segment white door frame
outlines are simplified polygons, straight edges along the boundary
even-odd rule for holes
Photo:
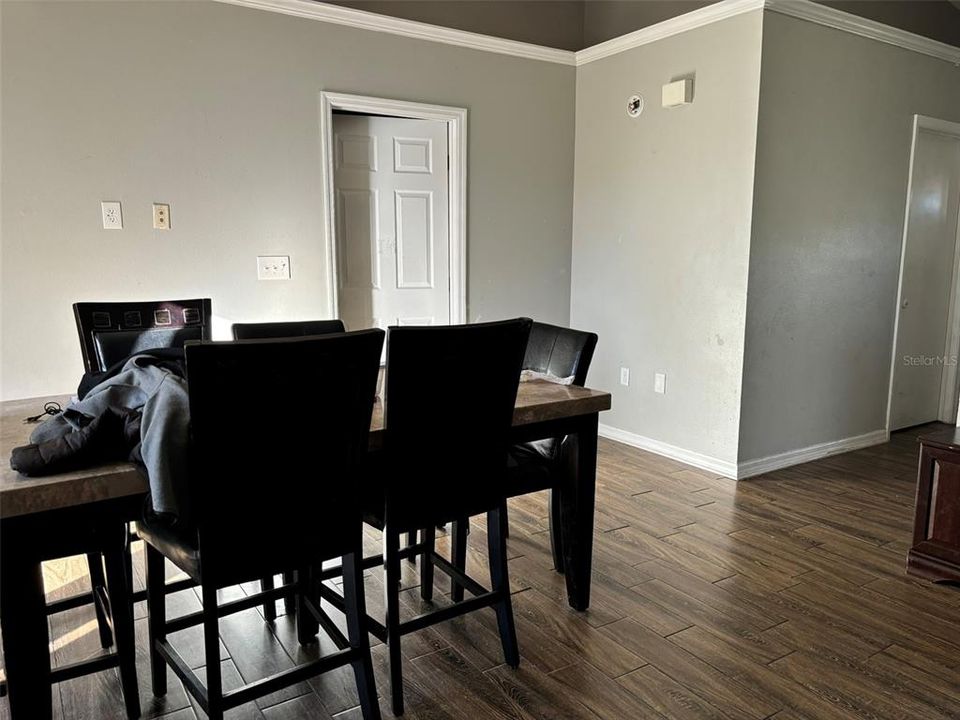
[[[467,315],[466,282],[466,235],[467,109],[323,91],[320,94],[320,124],[322,179],[322,187],[326,205],[325,222],[327,254],[328,302],[333,317],[339,316],[339,280],[336,233],[336,206],[334,190],[333,110],[339,110],[404,118],[442,121],[447,123],[449,163],[448,174],[449,192],[448,227],[449,259],[449,307],[451,324],[465,323]]]
[[[894,375],[897,365],[897,343],[899,331],[903,288],[903,277],[909,229],[909,220],[913,188],[913,175],[917,141],[920,130],[925,130],[955,137],[960,141],[960,123],[915,114],[913,118],[907,192],[901,248],[901,254],[889,381],[885,430],[889,438],[891,427],[891,418],[894,382]],[[956,355],[960,346],[960,294],[957,287],[960,276],[960,217],[958,217],[953,276],[948,314],[948,323],[944,353],[947,361],[944,365],[940,396],[939,419],[950,418],[949,422],[956,422],[957,402],[958,365],[949,363],[950,355]]]

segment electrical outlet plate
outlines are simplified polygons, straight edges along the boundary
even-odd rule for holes
[[[155,203],[153,205],[153,229],[167,230],[170,229],[170,208],[169,204]]]
[[[629,368],[625,367],[620,367],[620,384],[623,386],[629,386]]]
[[[654,391],[659,394],[665,394],[665,374],[660,373],[656,373],[655,376]]]
[[[103,229],[114,230],[118,230],[122,229],[122,216],[121,203],[118,201],[101,201],[101,208]]]
[[[259,280],[285,280],[290,279],[290,261],[289,256],[257,256],[257,275]]]

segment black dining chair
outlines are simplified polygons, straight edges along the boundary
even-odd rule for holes
[[[170,527],[145,518],[137,530],[147,543],[148,624],[153,691],[156,696],[166,693],[166,665],[173,669],[210,720],[222,720],[224,711],[346,664],[353,667],[364,719],[380,718],[367,635],[361,569],[362,517],[359,472],[366,451],[384,334],[380,329],[360,332],[299,339],[188,343],[186,353],[191,419],[191,514],[197,526],[189,528]],[[300,643],[312,642],[321,625],[339,648],[337,652],[224,693],[219,650],[219,618],[290,594],[298,598],[297,630]],[[341,557],[347,638],[306,591],[324,561]],[[202,611],[167,621],[163,573],[165,556],[200,585]],[[203,627],[206,668],[205,685],[167,639],[168,634],[199,624]],[[218,605],[217,589],[296,569],[297,582]],[[253,377],[269,392],[251,389]]]
[[[549,489],[549,518],[551,549],[556,570],[563,573],[562,528],[560,510],[562,489],[567,473],[571,472],[576,458],[577,440],[576,436],[564,436],[514,445],[511,449],[506,493],[509,498]],[[536,322],[532,326],[522,369],[543,375],[550,379],[582,387],[585,383],[598,340],[597,334]],[[451,562],[462,571],[465,567],[469,518],[460,518],[451,525]],[[454,582],[451,591],[451,599],[458,600],[463,598],[463,587]],[[501,514],[502,534],[509,535],[508,516],[505,509]]]
[[[207,340],[211,338],[212,325],[211,299],[189,299],[185,300],[131,302],[83,302],[74,304],[73,308],[85,369],[89,373],[102,372],[136,352],[150,349],[182,347],[187,340]]]
[[[182,347],[187,340],[209,339],[211,328],[211,299],[188,299],[184,300],[129,302],[82,302],[73,304],[73,309],[85,372],[89,374],[101,373],[138,351],[159,348]],[[105,581],[102,560],[96,553],[89,553],[87,559],[92,593],[74,596],[50,604],[48,612],[57,612],[93,602],[102,647],[107,648],[113,643],[107,608],[103,600],[105,596]],[[170,593],[183,589],[187,584],[182,582],[171,586]],[[144,599],[145,595],[136,594],[134,600]]]
[[[385,430],[383,450],[373,457],[368,471],[366,521],[383,531],[386,614],[384,626],[370,620],[371,631],[388,644],[392,706],[395,714],[403,713],[403,691],[400,646],[401,636],[487,606],[495,609],[506,664],[516,668],[520,662],[510,596],[506,549],[499,516],[503,512],[509,440],[521,366],[532,320],[522,318],[508,321],[444,327],[391,327],[388,334],[386,377]],[[490,591],[433,551],[434,528],[457,518],[487,513],[491,587]],[[459,603],[403,621],[399,617],[400,560],[412,554],[421,555],[421,597],[432,600],[434,566],[453,577],[474,596]],[[400,534],[424,528],[420,543],[401,549]],[[321,584],[317,587],[323,596],[334,603],[330,590]]]
[[[344,323],[338,319],[329,320],[287,321],[279,322],[249,323],[233,323],[232,332],[234,339],[265,339],[322,335],[345,332]]]
[[[85,553],[106,565],[105,582],[94,590],[98,606],[105,608],[106,622],[112,627],[111,644],[115,644],[114,652],[99,654],[88,659],[51,668],[49,677],[51,685],[93,673],[99,673],[112,668],[118,668],[122,695],[128,720],[136,720],[141,714],[136,665],[135,633],[133,603],[130,594],[129,566],[125,560],[127,556],[127,530],[122,524],[98,522],[87,514],[80,516],[68,513],[59,518],[57,531],[44,534],[29,550],[29,559],[53,560]],[[18,610],[16,593],[5,592],[1,596],[0,614],[16,617]],[[4,681],[0,686],[0,695],[11,693],[11,702],[16,702],[16,687],[7,688]],[[4,562],[18,563],[20,553],[11,548]],[[6,529],[9,524],[0,522],[0,543],[6,543]],[[41,642],[39,647],[30,649],[40,653],[50,652]],[[42,715],[41,708],[35,708],[38,716]],[[52,612],[49,604],[46,612]],[[46,625],[46,618],[41,618]]]
[[[254,323],[233,323],[231,329],[234,340],[257,339],[270,339],[324,335],[345,332],[344,323],[338,319],[325,320],[293,321]],[[264,605],[264,618],[270,622],[276,619],[276,610],[274,604]],[[261,578],[261,590],[268,590],[274,588],[274,577]],[[284,601],[285,610],[288,614],[295,611],[295,603],[291,597],[286,597]],[[283,583],[288,584],[294,581],[293,572],[289,571],[283,578]]]

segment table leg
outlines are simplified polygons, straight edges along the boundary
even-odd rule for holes
[[[598,413],[580,417],[576,431],[577,439],[575,469],[568,479],[569,485],[561,492],[560,508],[563,536],[562,547],[564,558],[564,567],[569,605],[579,611],[584,611],[589,607],[591,578],[596,478]]]
[[[12,542],[9,535],[3,534],[3,556],[0,565],[0,628],[2,632],[10,711],[12,719],[50,720],[52,712],[50,673],[49,639],[41,565],[39,559],[23,557],[24,544]]]

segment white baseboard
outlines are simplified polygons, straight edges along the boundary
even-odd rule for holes
[[[660,441],[606,425],[600,423],[598,432],[600,436],[685,463],[694,467],[718,474],[731,479],[736,478],[737,467],[736,463],[725,461],[700,453],[682,448]]]
[[[600,424],[598,431],[600,436],[690,465],[694,467],[716,473],[727,478],[740,480],[776,470],[887,442],[890,434],[883,429],[856,436],[818,444],[748,461],[736,463],[726,461],[607,425]]]
[[[737,470],[737,479],[747,478],[791,466],[887,442],[890,434],[885,430],[881,429],[861,435],[818,444],[773,455],[738,463]]]

